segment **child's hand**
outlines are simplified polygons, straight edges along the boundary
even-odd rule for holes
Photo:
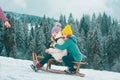
[[[52,35],[51,40],[51,41],[55,41],[54,37]]]
[[[45,53],[49,53],[49,49],[47,49],[46,48]]]

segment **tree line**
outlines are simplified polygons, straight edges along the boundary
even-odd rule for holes
[[[92,16],[87,15],[83,15],[81,19],[75,19],[71,12],[70,14],[68,18],[68,20],[65,15],[60,15],[59,20],[56,20],[52,18],[46,17],[45,15],[42,17],[35,16],[31,15],[21,14],[10,12],[5,12],[6,15],[10,22],[12,27],[9,29],[8,29],[4,27],[1,28],[1,32],[3,40],[3,49],[0,53],[1,56],[5,56],[23,59],[27,59],[31,60],[31,54],[33,51],[37,53],[39,55],[43,55],[45,54],[45,50],[47,47],[48,49],[51,42],[50,38],[51,36],[51,30],[54,25],[55,22],[59,22],[63,25],[62,26],[63,29],[66,24],[70,24],[71,25],[73,30],[73,34],[77,37],[77,43],[81,52],[88,57],[87,58],[86,60],[89,64],[87,67],[87,68],[103,70],[107,70],[120,72],[120,67],[119,69],[120,63],[119,64],[120,58],[120,53],[119,55],[120,49],[120,26],[118,23],[118,21],[112,18],[105,13],[101,14],[101,12],[97,17],[94,13]],[[1,21],[0,20],[0,25],[3,26],[4,26]]]

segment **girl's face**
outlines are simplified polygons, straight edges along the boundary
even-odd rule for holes
[[[51,34],[53,35],[51,36],[55,37],[57,37],[55,36],[59,33],[55,32]]]

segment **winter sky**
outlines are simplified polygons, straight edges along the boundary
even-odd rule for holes
[[[101,13],[105,12],[109,15],[111,15],[111,16],[120,20],[119,18],[120,10],[120,1],[118,0],[0,0],[0,6],[1,6],[3,10],[7,11],[11,11],[19,13],[23,13],[35,15],[39,16],[43,16],[44,14],[48,17],[49,17],[53,18],[58,19],[61,13],[62,14],[66,15],[67,18],[71,12],[72,13],[74,18],[80,19],[83,14],[87,14],[92,15],[94,13],[99,14],[100,11]]]

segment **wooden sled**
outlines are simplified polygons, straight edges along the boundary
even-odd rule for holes
[[[41,70],[47,72],[55,73],[60,74],[67,74],[67,73],[63,71],[59,70],[51,69],[51,62],[54,60],[56,60],[52,58],[48,60],[47,67],[46,68],[44,67],[39,70]],[[86,75],[82,73],[79,73],[81,63],[82,64],[89,64],[86,62],[73,62],[75,65],[77,69],[76,68],[76,73],[74,74],[68,74],[69,75],[74,75],[78,76],[83,77]],[[36,66],[36,64],[38,61],[38,59],[43,59],[45,57],[41,56],[37,56],[36,53],[32,53],[33,62]]]

